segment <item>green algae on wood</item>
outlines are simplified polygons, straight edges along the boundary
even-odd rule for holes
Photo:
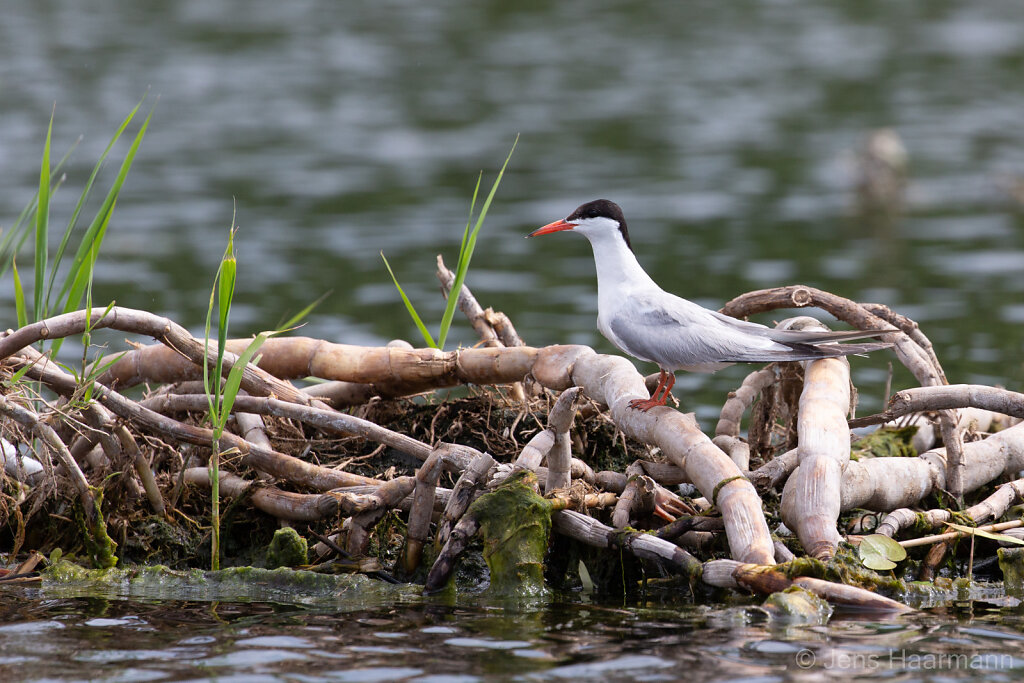
[[[182,600],[259,602],[266,601],[299,604],[321,603],[325,600],[340,601],[352,609],[379,604],[390,604],[407,596],[416,597],[416,588],[411,586],[393,586],[362,575],[334,575],[283,568],[273,570],[251,567],[237,567],[215,571],[193,570],[173,570],[161,565],[89,570],[62,558],[42,572],[43,589],[64,592]]]
[[[82,532],[83,542],[90,557],[97,568],[104,569],[116,566],[118,559],[115,553],[117,544],[108,534],[102,511],[103,493],[102,489],[93,488],[95,507],[93,514],[84,514],[79,506],[75,507],[75,519]]]
[[[267,550],[266,565],[268,569],[275,569],[279,567],[293,567],[306,564],[308,560],[308,541],[303,537],[292,527],[284,527],[277,530]]]
[[[862,457],[915,457],[919,455],[912,445],[912,440],[918,429],[916,425],[897,428],[882,427],[869,434],[854,441],[851,447],[851,458],[856,460]]]
[[[792,624],[825,625],[831,616],[833,609],[828,601],[798,586],[791,586],[783,591],[773,593],[766,598],[762,606],[775,618]]]
[[[551,532],[551,504],[536,493],[536,474],[525,471],[513,475],[496,490],[481,497],[472,504],[468,511],[480,524],[479,533],[484,545],[483,555],[490,571],[491,579],[490,590],[498,594],[537,595],[545,592],[543,560]]]
[[[998,548],[997,553],[999,566],[1002,572],[1006,593],[1016,597],[1024,596],[1024,548]]]

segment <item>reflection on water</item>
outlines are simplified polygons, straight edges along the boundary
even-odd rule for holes
[[[974,603],[972,619],[958,624],[957,614],[918,614],[893,621],[839,612],[827,626],[796,626],[772,621],[757,607],[710,609],[671,599],[611,606],[571,598],[514,610],[463,599],[456,606],[426,600],[371,609],[348,607],[343,599],[308,607],[263,603],[154,602],[93,597],[66,597],[52,591],[19,590],[0,594],[4,615],[0,623],[0,676],[3,680],[104,681],[197,680],[366,681],[587,680],[678,680],[684,671],[688,680],[786,680],[802,672],[917,681],[940,675],[945,680],[989,680],[993,676],[1015,676],[1023,669],[1019,609]]]

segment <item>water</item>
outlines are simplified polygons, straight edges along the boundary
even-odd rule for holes
[[[906,4],[874,1],[646,4],[618,2],[356,2],[240,0],[91,0],[6,0],[0,32],[0,224],[8,227],[34,192],[48,115],[55,102],[54,157],[84,134],[54,204],[54,222],[65,221],[92,165],[121,119],[145,93],[154,118],[116,211],[98,266],[95,299],[165,314],[199,333],[233,211],[237,211],[240,269],[233,330],[239,336],[271,327],[330,290],[302,334],[361,345],[418,337],[378,257],[383,249],[425,318],[436,326],[442,308],[433,273],[436,252],[453,262],[478,170],[487,186],[518,133],[520,141],[485,227],[467,282],[484,304],[507,312],[528,344],[582,343],[613,351],[595,330],[596,299],[591,255],[585,240],[563,235],[528,241],[522,235],[601,195],[623,204],[640,261],[665,287],[713,308],[745,290],[801,282],[859,300],[883,302],[917,320],[934,342],[952,382],[998,383],[1019,391],[1024,383],[1024,214],[1002,185],[1024,175],[1023,4],[1010,0]],[[303,610],[224,606],[240,616],[190,623],[206,606],[51,600],[44,597],[6,618],[28,649],[24,676],[66,678],[82,664],[97,672],[163,670],[167,658],[187,651],[216,675],[285,671],[286,663],[251,662],[246,637],[296,637],[311,647],[272,646],[320,673],[392,666],[424,669],[418,648],[445,653],[446,673],[480,676],[494,668],[555,676],[560,667],[641,657],[637,677],[674,677],[657,662],[768,680],[789,675],[793,643],[869,643],[870,626],[843,621],[781,639],[767,626],[691,619],[675,608],[661,614],[670,648],[654,649],[660,628],[637,627],[646,613],[631,606],[605,627],[609,612],[573,604],[530,616],[531,627],[495,639],[525,641],[521,653],[444,644],[452,638],[479,639],[510,619],[483,606],[444,613],[453,634],[421,634],[412,623],[430,610],[420,606],[363,615],[389,624],[370,628]],[[905,211],[885,219],[855,211],[852,157],[871,129],[897,129],[911,154]],[[1011,634],[1020,630],[1014,611],[901,621],[900,633],[927,651],[1004,652],[1014,640],[963,633],[960,621],[993,620]],[[708,428],[718,406],[748,370],[738,366],[711,376],[681,375],[675,392]],[[880,407],[891,355],[853,360],[864,413]],[[398,656],[349,649],[352,633],[367,647],[399,647]],[[329,646],[319,626],[353,632]],[[473,343],[472,333],[461,325],[449,345]],[[400,646],[372,633],[404,631]],[[6,296],[0,308],[11,326],[14,308]],[[115,648],[144,653],[103,660]],[[909,386],[911,379],[897,368],[894,387]],[[30,255],[20,258],[22,276],[30,280]],[[127,619],[126,624],[86,623],[93,618]],[[349,657],[336,665],[323,651]]]
[[[823,675],[885,680],[1006,680],[1019,677],[1023,668],[1020,608],[1012,601],[983,602],[895,619],[839,611],[826,626],[803,626],[772,619],[758,607],[707,608],[662,594],[637,602],[610,604],[569,596],[512,609],[466,597],[455,601],[407,598],[378,606],[353,605],[327,599],[303,606],[263,602],[213,603],[134,599],[49,588],[0,592],[0,676],[10,681],[353,681],[404,681],[457,683],[486,680],[535,681],[586,680],[635,681],[706,680],[784,681],[817,679]]]

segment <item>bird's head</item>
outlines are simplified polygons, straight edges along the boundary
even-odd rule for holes
[[[555,232],[569,230],[580,233],[589,238],[601,236],[607,236],[618,233],[627,246],[631,249],[631,245],[625,220],[621,208],[615,203],[605,199],[599,199],[584,204],[580,206],[564,219],[545,225],[530,233],[528,237],[543,235]]]

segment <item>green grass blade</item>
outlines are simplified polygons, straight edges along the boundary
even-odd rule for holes
[[[261,332],[250,343],[236,361],[228,375],[224,388],[223,396],[222,413],[225,417],[221,420],[226,424],[226,416],[230,414],[235,399],[239,391],[242,378],[246,367],[263,344],[272,334],[271,332]]]
[[[483,173],[482,171],[478,174],[478,178],[473,192],[469,214],[460,245],[460,255],[465,251],[467,240],[469,236],[472,224],[473,214],[480,187],[482,180]]]
[[[15,293],[15,301],[17,322],[19,328],[24,327],[28,324],[27,313],[27,304],[20,276],[13,258],[11,262],[12,266],[13,281]]]
[[[442,349],[451,325],[459,293],[463,284],[481,227],[512,155],[518,142],[518,134],[512,147],[483,204],[475,226],[463,244],[459,257],[455,277],[441,323],[438,342],[438,347]]]
[[[279,323],[276,328],[277,333],[291,330],[299,326],[300,322],[304,319],[331,294],[333,290],[329,290],[314,301],[286,320]]]
[[[94,219],[83,236],[71,266],[68,277],[65,281],[57,297],[58,301],[64,301],[63,311],[68,312],[77,308],[81,302],[81,296],[71,297],[71,289],[79,271],[86,266],[89,252],[93,245],[101,242],[121,189],[139,148],[153,114],[151,109],[135,137],[122,163],[115,180]]]
[[[121,124],[109,142],[93,168],[73,211],[61,241],[54,257],[46,292],[46,302],[49,303],[50,298],[58,271],[71,236],[76,228],[81,210],[88,198],[101,168],[112,149],[135,116],[145,99],[145,96],[131,111]]]
[[[89,257],[82,268],[68,273],[66,282],[70,282],[71,286],[68,296],[68,302],[76,302],[73,308],[66,304],[63,312],[68,312],[78,307],[78,302],[81,302],[83,295],[89,294],[91,299],[91,289],[95,265],[98,255],[100,245],[107,229],[112,212],[108,212],[87,253]],[[58,353],[65,338],[55,338],[52,343],[54,357]],[[92,306],[91,301],[84,308],[91,310]]]
[[[33,313],[36,320],[42,320],[46,314],[44,305],[45,282],[48,252],[48,229],[50,186],[50,150],[55,106],[48,127],[41,165],[35,227],[35,252],[34,293],[34,308]]]
[[[381,256],[388,271],[410,315],[421,333],[426,344],[432,348],[439,348],[426,326],[416,311],[413,305],[399,284],[399,283],[382,251]]]
[[[219,419],[219,410],[220,403],[219,399],[220,379],[219,375],[216,376],[216,385],[214,385],[208,362],[203,362],[203,374],[204,390],[207,396],[211,422],[216,423]],[[210,332],[213,314],[216,304],[216,295],[218,288],[218,281],[220,273],[219,268],[211,291],[204,331],[204,352],[209,353]]]
[[[38,190],[23,209],[13,224],[0,239],[0,279],[4,276],[14,257],[20,250],[32,229],[32,224],[26,221],[37,205]],[[50,178],[51,196],[56,189],[60,175],[65,164],[82,139],[80,136],[72,145],[55,167],[51,169]]]

